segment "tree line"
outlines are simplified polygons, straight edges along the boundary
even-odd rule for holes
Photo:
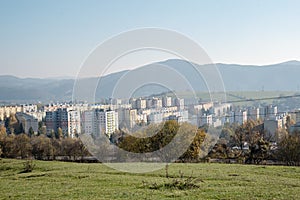
[[[295,165],[300,166],[300,135],[299,131],[295,131],[290,133],[284,128],[277,130],[275,134],[270,134],[264,131],[263,125],[261,121],[248,120],[247,122],[241,125],[233,124],[227,124],[222,128],[220,136],[218,141],[214,147],[207,156],[210,158],[225,159],[235,159],[242,163],[251,164],[262,164],[268,161],[272,162],[276,164]],[[274,137],[276,135],[282,136],[276,141]]]
[[[169,149],[170,151],[164,153],[163,161],[171,161],[177,150],[181,148],[184,144],[188,143],[188,147],[177,160],[181,162],[198,162],[211,159],[231,160],[235,160],[241,163],[252,164],[262,164],[268,160],[277,163],[289,165],[300,165],[300,132],[288,133],[285,129],[279,130],[277,134],[283,135],[275,146],[274,143],[274,138],[265,132],[261,122],[250,120],[241,125],[235,124],[227,124],[218,130],[213,128],[203,127],[199,128],[188,123],[179,123],[174,120],[170,120],[163,123],[150,125],[132,134],[122,130],[117,131],[109,137],[109,141],[127,152],[140,153],[154,152],[164,148],[172,141],[172,145]],[[31,158],[45,160],[63,159],[72,160],[79,160],[91,155],[80,139],[63,136],[60,128],[57,133],[46,135],[45,128],[40,123],[38,134],[29,133],[27,134],[22,133],[22,127],[19,126],[15,118],[12,116],[0,126],[0,153],[1,157],[10,158]],[[220,136],[216,132],[221,132]],[[122,155],[125,159],[127,155]]]
[[[89,156],[89,154],[85,147],[79,138],[50,138],[45,135],[30,135],[22,133],[18,134],[7,134],[5,126],[0,126],[0,153],[1,157],[8,158],[22,158],[20,159],[32,158],[40,160],[53,160],[57,159],[68,160],[76,160],[84,158],[85,156]]]

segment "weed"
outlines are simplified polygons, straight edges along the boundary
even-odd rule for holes
[[[192,176],[192,175],[185,179],[183,173],[180,169],[179,173],[179,177],[177,178],[169,178],[169,176],[166,176],[167,180],[168,181],[162,182],[164,183],[159,184],[155,182],[153,183],[149,183],[144,181],[142,182],[144,187],[148,187],[147,188],[156,190],[161,189],[175,189],[182,190],[195,189],[200,188],[199,182],[205,182],[199,178],[195,177]]]
[[[28,160],[24,163],[23,164],[23,171],[22,169],[21,173],[25,173],[32,172],[35,167],[35,165],[33,161],[34,160]]]

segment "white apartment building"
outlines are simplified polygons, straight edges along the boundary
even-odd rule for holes
[[[103,119],[101,122],[100,120],[100,126],[103,130],[105,126],[105,134],[107,134],[110,138],[111,134],[113,134],[118,128],[118,113],[114,111],[106,111],[104,112],[105,114],[105,120],[104,118],[105,123],[103,123]]]
[[[22,112],[25,113],[33,112],[37,112],[37,105],[33,104],[23,104],[22,106],[21,104],[22,110]]]
[[[119,120],[118,124],[123,128],[125,126],[126,128],[133,129],[137,122],[137,110],[135,109],[120,109],[118,112],[119,116],[118,120]]]
[[[217,117],[221,117],[226,115],[231,109],[231,106],[233,105],[226,103],[222,104],[218,104],[212,107],[211,106],[209,110],[210,114],[212,114]]]
[[[82,125],[84,133],[93,135],[98,136],[101,134],[106,134],[109,136],[115,132],[119,127],[118,122],[118,112],[109,110],[110,111],[106,111],[102,109],[92,109],[94,110],[85,111],[82,116],[83,116]]]
[[[20,106],[1,106],[0,109],[0,120],[5,120],[3,119],[10,117],[8,116],[13,115],[17,113],[18,112],[22,112],[22,107]]]
[[[58,108],[57,110],[53,111],[48,111],[46,112],[45,123],[48,136],[49,134],[50,136],[53,131],[57,133],[59,128],[61,128],[64,136],[75,137],[76,135],[81,133],[80,114],[80,112],[76,110],[69,110],[66,108]]]
[[[259,113],[260,109],[259,108],[253,107],[251,108],[249,108],[248,111],[248,118],[254,120],[255,121],[259,119],[260,119],[260,111]]]
[[[172,106],[172,98],[167,96],[163,96],[165,97],[162,97],[162,106],[164,107],[168,107]]]
[[[161,109],[162,107],[162,100],[158,98],[153,98],[152,100],[152,104],[154,109]]]
[[[96,115],[94,110],[87,110],[89,111],[84,111],[82,115],[82,122],[81,120],[82,126],[82,132],[86,134],[93,135],[95,135],[99,129],[99,127],[97,130],[97,123],[95,123],[96,121]]]
[[[237,110],[236,112],[235,110],[234,117],[234,121],[239,124],[245,124],[243,123],[247,122],[248,118],[247,117],[247,111],[245,110]]]
[[[174,105],[177,106],[178,110],[184,110],[184,99],[176,98],[174,100]]]
[[[227,122],[225,123],[230,123],[231,124],[235,122],[235,112],[234,111],[230,111],[224,118],[224,123]]]
[[[146,100],[141,98],[140,98],[136,100],[136,109],[145,109],[146,107]]]
[[[71,110],[69,111],[68,112],[68,133],[69,137],[73,138],[77,136],[77,135],[81,133],[81,121],[80,112],[77,110]]]
[[[200,112],[198,111],[204,110],[206,111],[213,107],[213,102],[205,102],[207,103],[202,103],[194,105],[191,105],[191,109],[195,110],[193,111],[197,113]]]

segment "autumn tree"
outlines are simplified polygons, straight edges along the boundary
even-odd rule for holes
[[[2,145],[2,153],[3,157],[8,158],[13,158],[17,157],[16,151],[17,149],[15,141],[15,138],[16,136],[12,134],[9,135],[4,137],[1,142],[2,143],[1,147]]]
[[[283,161],[284,162],[288,165],[300,165],[300,134],[296,132],[293,134],[287,135],[284,137],[282,139],[278,144],[278,148],[276,152],[276,156],[279,161]]]
[[[270,142],[265,140],[263,139],[265,138],[261,138],[257,141],[256,141],[255,145],[250,145],[249,149],[249,153],[245,162],[250,164],[254,163],[255,164],[259,164],[264,160],[268,159],[268,158],[270,155]]]
[[[60,139],[51,138],[51,140],[50,138],[51,144],[53,148],[53,159],[55,160],[57,156],[59,156],[63,155],[62,140]]]
[[[32,147],[30,143],[30,138],[25,134],[20,134],[15,137],[16,150],[16,155],[20,156],[22,159],[27,158],[32,155],[31,154]]]
[[[186,152],[180,157],[181,160],[186,161],[195,161],[199,160],[201,151],[201,147],[203,144],[204,140],[206,136],[206,134],[204,130],[202,129],[198,129],[192,143],[190,145]]]
[[[57,139],[59,139],[63,138],[63,133],[62,128],[59,127],[56,134],[55,134]]]
[[[39,123],[38,121],[38,135],[46,135],[47,134],[46,125],[45,127],[44,122],[40,121]]]
[[[41,136],[32,137],[31,139],[32,151],[32,155],[33,155],[35,159],[39,159],[40,160],[45,159],[50,160],[53,156],[54,152],[54,148],[51,142],[50,138],[49,138],[44,135],[39,135]]]
[[[7,134],[5,126],[1,125],[0,128],[0,139],[3,139]]]
[[[128,151],[136,153],[141,153],[152,152],[161,149],[171,141],[178,131],[179,125],[176,121],[167,121],[164,123],[158,125],[154,124],[148,126],[146,129],[138,131],[132,134],[125,134],[125,135],[121,142],[119,146],[125,150]]]
[[[287,131],[289,131],[291,126],[294,124],[295,124],[295,122],[291,117],[289,114],[286,119],[286,123],[284,124]]]
[[[73,157],[75,161],[78,157],[80,157],[82,161],[84,157],[88,155],[89,155],[89,153],[86,147],[82,142],[80,139],[76,138],[75,140],[74,138],[73,149],[74,149],[72,153],[73,153]]]
[[[241,151],[244,147],[244,143],[246,142],[251,145],[255,145],[260,139],[260,138],[264,136],[264,133],[256,127],[258,126],[257,122],[256,122],[253,120],[248,120],[247,122],[237,127],[233,134],[231,138],[231,142],[236,145],[240,147]]]
[[[62,148],[62,152],[61,152],[63,156],[67,156],[70,160],[75,157],[76,153],[74,152],[75,148],[74,149],[75,140],[71,138],[68,137],[63,139],[61,144]]]
[[[10,116],[5,119],[5,126],[9,134],[18,134],[22,132],[22,127],[20,127],[20,125],[17,120],[15,114],[11,114]]]
[[[0,160],[1,158],[3,153],[2,150],[2,146],[0,144]]]
[[[181,161],[189,160],[198,160],[200,152],[202,143],[205,137],[204,129],[197,131],[197,127],[192,125],[188,123],[183,123],[179,124],[177,121],[171,120],[165,122],[161,124],[156,124],[150,125],[145,129],[141,131],[135,133],[131,135],[124,135],[119,141],[118,146],[124,150],[130,152],[135,153],[141,153],[143,157],[139,158],[137,154],[137,159],[143,159],[148,158],[145,156],[151,156],[157,159],[158,158],[163,162],[171,162],[180,157]],[[153,154],[146,154],[151,153]]]

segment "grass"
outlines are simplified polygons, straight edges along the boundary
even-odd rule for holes
[[[300,193],[300,167],[270,166],[238,165],[239,164],[212,164],[208,163],[194,164],[171,164],[169,167],[169,176],[172,178],[166,178],[164,169],[150,173],[138,174],[131,174],[114,170],[102,164],[87,164],[59,162],[34,161],[35,167],[32,172],[22,173],[24,160],[2,159],[0,162],[0,186],[1,192],[0,199],[106,199],[172,199],[176,198],[183,199],[290,199],[299,199]],[[182,179],[194,178],[202,180],[195,187],[180,189],[173,187],[160,187],[163,186],[167,186],[181,179],[180,171],[184,172]],[[150,185],[158,185],[159,187],[147,187]]]

